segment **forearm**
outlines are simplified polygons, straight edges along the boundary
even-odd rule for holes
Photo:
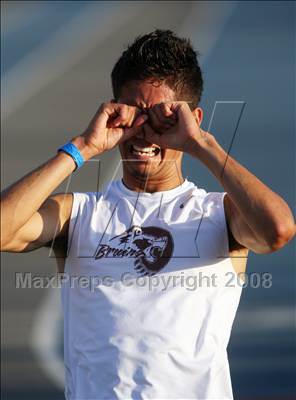
[[[208,135],[206,140],[200,140],[193,148],[191,154],[202,162],[215,176],[224,188],[239,211],[246,224],[250,227],[256,237],[267,243],[273,243],[277,238],[285,235],[291,233],[295,228],[293,216],[289,207],[283,199],[269,188],[250,172],[231,157],[225,152],[212,135]]]
[[[70,156],[60,151],[58,154],[16,182],[6,189],[1,194],[1,243],[9,241],[14,235],[33,215],[58,186],[75,170],[75,162]],[[71,141],[77,145],[85,159],[91,157],[84,150],[81,139],[76,138]]]

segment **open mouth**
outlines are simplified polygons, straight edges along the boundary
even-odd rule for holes
[[[129,149],[131,154],[137,158],[151,158],[155,157],[160,153],[161,149],[158,147],[143,147],[135,145],[130,145],[130,147]]]

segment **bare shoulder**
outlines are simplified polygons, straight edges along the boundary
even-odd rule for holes
[[[68,227],[72,209],[73,199],[72,193],[60,193],[48,197],[41,206],[15,235],[8,251],[15,252],[26,252],[34,250],[44,246],[48,247],[57,239],[66,237],[68,232]]]
[[[57,193],[47,198],[47,199],[42,205],[39,210],[39,212],[43,210],[49,210],[53,211],[54,210],[58,211],[58,214],[64,216],[66,220],[67,219],[70,218],[72,208],[73,200],[73,194],[71,193]]]
[[[58,210],[59,219],[60,223],[60,228],[56,235],[50,240],[46,243],[46,247],[51,248],[57,263],[57,269],[59,273],[64,273],[65,262],[67,255],[68,233],[69,228],[69,224],[73,203],[73,193],[60,193],[54,195],[47,199],[43,206],[47,210],[50,208]]]
[[[73,202],[73,193],[59,193],[49,197],[43,204],[38,211],[40,215],[44,222],[48,224],[47,228],[48,228],[47,236],[49,239],[49,241],[59,238],[63,238],[67,237]]]
[[[51,225],[50,234],[50,241],[61,238],[66,238],[68,234],[68,229],[73,203],[73,193],[59,193],[49,197],[43,204],[40,208],[38,212],[43,217],[45,222],[47,222]],[[53,228],[52,224],[55,224],[55,232],[53,232]]]

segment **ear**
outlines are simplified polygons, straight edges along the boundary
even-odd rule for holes
[[[203,118],[203,110],[199,107],[196,108],[192,111],[193,115],[197,122],[199,126],[201,125]]]

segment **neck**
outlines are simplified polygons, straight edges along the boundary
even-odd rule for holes
[[[170,174],[162,178],[150,176],[133,176],[128,173],[127,174],[124,170],[123,175],[123,182],[125,186],[131,190],[141,192],[146,192],[150,193],[170,190],[175,188],[181,185],[185,181],[180,170],[178,175],[174,170],[174,174]]]

